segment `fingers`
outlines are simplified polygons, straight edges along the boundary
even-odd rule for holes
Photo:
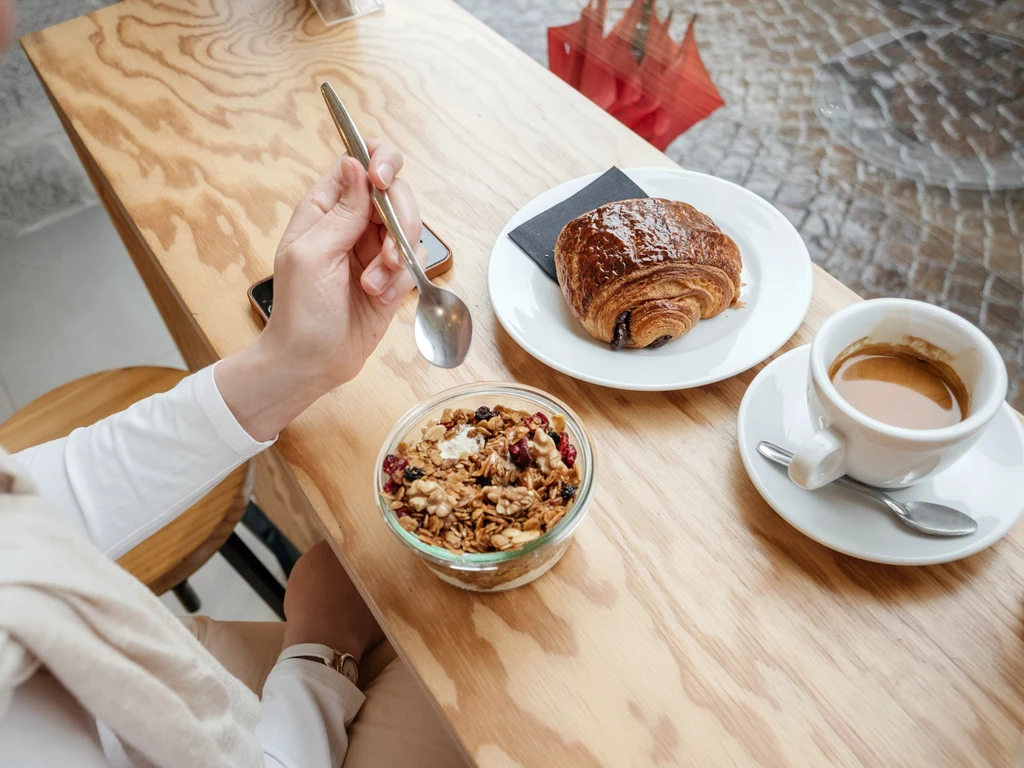
[[[342,168],[346,156],[342,156],[314,183],[297,205],[282,237],[278,250],[282,250],[309,231],[329,212],[336,206],[343,193]],[[378,189],[387,189],[393,185],[396,176],[405,163],[402,154],[391,141],[378,139],[368,139],[367,146],[371,159],[368,177]],[[382,223],[379,216],[374,209],[370,215],[375,223]],[[375,248],[369,259],[378,252]]]
[[[378,295],[392,282],[393,273],[404,269],[404,264],[396,244],[389,234],[383,241],[380,248],[373,248],[376,238],[366,237],[357,250],[357,257],[364,268],[361,280],[364,289],[371,295]],[[400,179],[396,179],[388,193],[403,232],[415,250],[422,232],[422,224],[416,202],[409,185]]]
[[[412,288],[414,284],[412,276],[403,266],[400,271],[382,270],[388,276],[388,280],[378,288],[376,286],[372,291],[367,285],[367,276],[376,265],[376,262],[364,271],[362,278],[362,286],[367,293],[377,296],[377,301],[383,306],[392,305],[404,297]],[[422,266],[426,266],[428,255],[426,248],[420,244],[415,250],[416,259]],[[382,254],[378,259],[384,258]]]
[[[371,158],[368,172],[371,182],[379,189],[386,190],[391,186],[404,163],[403,155],[391,141],[379,139],[369,139],[366,143]]]
[[[278,250],[282,250],[311,229],[339,199],[342,191],[341,180],[343,156],[336,159],[332,165],[310,188],[296,206],[282,237]]]
[[[333,186],[327,185],[311,198],[310,204],[322,209],[320,217],[305,234],[296,239],[296,245],[301,244],[302,248],[313,254],[335,256],[350,252],[360,239],[369,224],[371,201],[367,175],[357,160],[346,156],[340,162]]]

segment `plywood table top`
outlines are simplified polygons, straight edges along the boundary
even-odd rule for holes
[[[488,254],[499,231],[519,206],[555,184],[609,167],[671,166],[668,159],[448,0],[388,0],[385,12],[327,30],[304,0],[128,0],[25,38],[25,46],[130,248],[151,261],[150,290],[188,316],[190,338],[178,337],[190,362],[233,353],[259,333],[244,294],[249,283],[270,273],[276,244],[295,202],[343,147],[317,89],[324,79],[333,83],[366,135],[390,135],[407,154],[404,176],[417,191],[425,219],[454,250],[456,267],[442,281],[468,300],[478,332],[468,363],[453,372],[430,368],[415,353],[410,298],[359,379],[319,401],[281,435],[278,446],[314,510],[405,660],[413,667],[468,752],[480,765],[1006,766],[1016,759],[1024,726],[1024,642],[1021,635],[1024,559],[1019,529],[988,551],[947,567],[899,568],[866,563],[829,551],[789,527],[764,503],[742,469],[736,446],[736,408],[756,370],[704,388],[672,393],[626,393],[583,384],[536,363],[501,330],[488,303],[485,278]],[[543,388],[572,405],[588,425],[600,459],[599,486],[591,513],[559,566],[532,586],[488,597],[456,590],[431,576],[387,531],[375,506],[371,477],[379,445],[397,418],[415,403],[451,385],[480,380],[515,380]],[[818,269],[808,319],[788,346],[804,344],[828,315],[857,297]]]

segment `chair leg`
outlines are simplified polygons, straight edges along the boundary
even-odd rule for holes
[[[183,606],[189,613],[195,613],[201,609],[201,600],[186,579],[174,587],[172,591]]]
[[[285,590],[283,586],[253,553],[236,533],[232,533],[219,551],[236,571],[256,592],[279,618],[285,619],[283,604]]]
[[[242,518],[243,525],[265,544],[280,564],[286,576],[290,575],[292,568],[301,554],[297,549],[266,516],[257,504],[250,500]]]

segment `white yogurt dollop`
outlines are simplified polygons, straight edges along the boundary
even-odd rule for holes
[[[478,435],[471,437],[467,435],[471,427],[467,424],[463,424],[458,431],[452,438],[438,442],[438,447],[442,459],[458,459],[480,451],[484,445],[484,440],[482,436]]]

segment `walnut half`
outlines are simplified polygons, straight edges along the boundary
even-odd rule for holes
[[[498,515],[507,516],[514,516],[530,508],[539,498],[536,492],[524,487],[513,486],[515,487],[491,487],[487,489],[486,495],[489,500],[496,505],[496,511]]]
[[[533,434],[533,446],[536,452],[535,463],[538,469],[546,475],[553,470],[564,466],[561,457],[560,450],[551,437],[542,429],[538,428]]]
[[[450,514],[457,500],[435,481],[428,478],[422,478],[415,481],[409,486],[406,498],[408,505],[413,509],[420,512],[424,511],[439,518],[444,518]]]

